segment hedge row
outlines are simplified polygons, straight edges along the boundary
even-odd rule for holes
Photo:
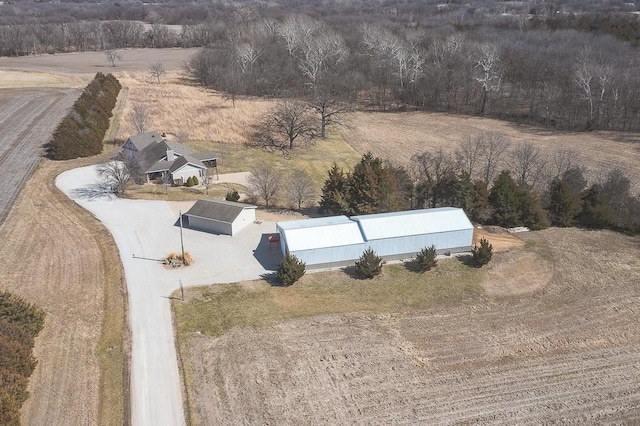
[[[50,148],[50,157],[56,160],[64,160],[95,155],[101,153],[103,148],[102,142],[109,125],[109,121],[121,87],[119,81],[111,74],[97,73],[94,78],[74,104],[72,110],[60,123],[54,133]]]
[[[35,338],[43,327],[45,314],[40,308],[8,292],[0,292],[0,425],[20,425],[20,408],[28,397],[27,386],[28,380],[34,369],[37,362],[32,353]]]

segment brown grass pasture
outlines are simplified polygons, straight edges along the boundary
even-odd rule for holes
[[[632,424],[640,421],[640,378],[637,361],[640,356],[640,287],[640,239],[607,232],[590,232],[573,229],[554,229],[525,235],[526,249],[496,254],[490,265],[480,270],[467,267],[457,260],[442,261],[434,271],[421,275],[406,271],[402,265],[387,265],[381,278],[370,281],[354,280],[342,271],[307,275],[291,288],[270,287],[260,282],[188,290],[188,303],[176,303],[181,350],[193,424],[267,423],[288,424],[351,424],[554,423],[589,424],[610,422]],[[406,274],[416,274],[408,283]]]
[[[231,144],[241,144],[247,142],[253,125],[274,105],[275,101],[252,98],[238,98],[235,108],[232,102],[221,95],[196,85],[186,79],[184,72],[178,70],[168,73],[159,84],[150,79],[147,72],[120,72],[116,74],[122,85],[128,88],[127,104],[123,112],[121,124],[116,138],[125,139],[136,131],[130,116],[134,104],[142,104],[147,108],[150,117],[149,130],[186,135],[189,141],[220,142]]]
[[[408,165],[412,156],[428,150],[442,149],[451,152],[456,149],[459,143],[468,137],[491,131],[503,134],[515,144],[527,141],[533,143],[545,153],[551,154],[556,150],[572,150],[578,152],[580,161],[592,171],[603,168],[607,170],[617,167],[625,171],[633,181],[637,189],[640,182],[637,171],[640,163],[640,135],[636,133],[604,132],[588,132],[578,133],[560,132],[523,125],[518,125],[493,119],[434,113],[413,112],[407,113],[369,113],[360,112],[350,115],[350,126],[338,129],[344,139],[360,153],[370,151],[375,155],[399,164]]]

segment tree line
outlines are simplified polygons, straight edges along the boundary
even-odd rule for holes
[[[394,166],[367,153],[352,170],[346,171],[335,165],[330,169],[323,187],[319,206],[322,213],[353,215],[449,206],[462,208],[475,222],[509,227],[524,226],[534,230],[544,229],[551,225],[564,227],[577,225],[589,228],[610,229],[631,233],[640,233],[640,198],[631,194],[631,180],[619,169],[600,171],[590,185],[585,177],[586,169],[580,164],[576,154],[565,151],[558,151],[547,159],[534,147],[525,143],[509,151],[504,138],[494,135],[480,135],[473,140],[462,143],[454,154],[428,151],[414,157],[410,169]]]
[[[38,363],[32,354],[35,339],[44,326],[45,313],[38,307],[13,294],[3,291],[0,294],[0,425],[20,425],[20,410],[22,405],[28,397],[27,386],[29,378]]]
[[[189,62],[191,76],[206,86],[236,95],[337,99],[375,110],[419,109],[457,113],[486,115],[510,120],[534,122],[563,129],[582,130],[601,129],[634,130],[639,128],[640,78],[635,71],[638,65],[637,49],[629,43],[604,35],[587,36],[582,32],[570,29],[551,30],[534,18],[526,20],[520,27],[457,25],[434,30],[420,26],[392,25],[356,21],[346,28],[304,15],[293,15],[276,22],[263,20],[229,27],[225,38],[212,43]]]
[[[95,155],[102,152],[104,136],[109,127],[110,120],[121,86],[118,80],[111,74],[97,73],[93,80],[89,83],[75,103],[67,116],[62,119],[53,134],[49,149],[49,156],[56,160],[64,160]]]

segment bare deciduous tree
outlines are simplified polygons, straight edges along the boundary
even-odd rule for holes
[[[482,167],[482,177],[487,185],[488,185],[492,182],[494,177],[501,166],[506,152],[510,145],[509,140],[502,134],[495,132],[489,132],[480,136],[483,138]]]
[[[580,167],[580,160],[579,155],[576,151],[570,150],[556,150],[551,157],[549,167],[550,178],[552,179],[561,177],[569,170],[576,167]]]
[[[299,210],[305,205],[313,201],[316,196],[316,189],[312,180],[306,172],[302,170],[295,170],[289,178],[287,182],[286,189],[288,193],[288,197],[291,204],[296,206]]]
[[[320,115],[320,137],[325,139],[327,126],[338,124],[342,124],[344,115],[352,110],[351,105],[341,100],[327,92],[318,91],[311,103],[312,108]]]
[[[112,193],[116,195],[122,195],[126,193],[127,186],[131,179],[131,177],[128,169],[124,163],[120,161],[112,161],[98,165],[98,174],[102,179],[105,186],[109,188]]]
[[[502,78],[500,67],[500,57],[497,46],[488,44],[485,44],[480,47],[478,56],[475,63],[476,70],[478,71],[475,79],[479,84],[482,90],[482,95],[480,113],[484,115],[487,100],[489,92],[500,90]]]
[[[214,178],[212,170],[213,169],[207,168],[201,182],[204,187],[205,187],[206,193],[208,195],[210,187],[213,185],[214,179]]]
[[[473,137],[469,136],[461,142],[456,152],[457,161],[460,167],[464,171],[473,179],[477,178],[480,174],[478,170],[484,149],[484,138],[478,135]]]
[[[112,67],[115,67],[116,61],[120,60],[121,61],[122,60],[121,56],[118,51],[113,49],[105,50],[105,54],[109,62],[111,63]]]
[[[162,63],[155,63],[150,66],[150,73],[152,77],[156,78],[158,84],[159,83],[162,76],[166,73],[166,69]]]
[[[516,183],[521,186],[527,186],[533,189],[539,183],[546,165],[546,162],[539,148],[528,141],[517,145],[511,153],[509,160],[509,167],[514,174]]]
[[[275,109],[268,114],[264,119],[258,130],[254,136],[261,145],[267,147],[274,147],[286,151],[287,149],[292,150],[296,141],[300,139],[310,140],[315,138],[317,134],[317,121],[310,111],[309,105],[303,102],[292,100],[285,100],[277,105]]]
[[[269,207],[270,203],[277,197],[281,189],[284,178],[284,174],[281,170],[265,165],[260,165],[252,170],[248,179],[248,185],[251,193],[265,201],[265,206]]]
[[[148,129],[150,117],[147,109],[145,105],[140,103],[135,103],[133,107],[131,114],[131,118],[138,134],[145,133]]]

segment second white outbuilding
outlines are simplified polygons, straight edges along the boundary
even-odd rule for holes
[[[277,230],[280,235],[281,250],[283,255],[289,253],[306,263],[307,267],[314,268],[349,265],[354,263],[368,247],[373,249],[378,255],[387,260],[409,259],[425,247],[435,246],[439,254],[471,251],[474,227],[462,209],[449,207],[437,208],[347,217],[339,216],[277,223]]]

